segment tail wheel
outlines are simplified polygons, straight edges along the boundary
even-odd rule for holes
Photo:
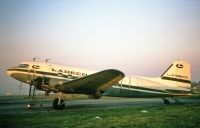
[[[169,105],[170,104],[169,100],[165,99],[164,100],[164,104]]]
[[[63,110],[65,106],[64,100],[60,99],[60,104],[59,102],[59,98],[56,98],[53,102],[53,108],[56,110]]]

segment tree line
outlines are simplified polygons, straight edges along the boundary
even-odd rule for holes
[[[193,81],[192,83],[191,81],[191,86],[194,87],[195,87],[199,86],[200,88],[200,81],[196,82],[198,81]]]

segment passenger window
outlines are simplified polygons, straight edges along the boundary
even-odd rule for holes
[[[27,64],[20,64],[19,67],[22,68],[29,68],[29,65]]]

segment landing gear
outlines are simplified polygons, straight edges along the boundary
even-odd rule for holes
[[[62,98],[61,100],[62,92],[60,92],[60,94],[59,98],[54,99],[53,104],[53,108],[56,110],[63,110],[65,106],[64,100]]]
[[[177,99],[174,97],[170,97],[178,104],[182,104],[182,102],[181,102]]]
[[[164,100],[164,104],[169,105],[170,104],[169,100],[165,99]]]
[[[65,106],[64,100],[59,98],[56,98],[53,102],[53,108],[56,110],[63,110]]]
[[[169,105],[170,104],[169,100],[168,100],[163,97],[162,100],[163,98],[164,104]]]

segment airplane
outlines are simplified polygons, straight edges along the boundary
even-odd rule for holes
[[[161,76],[156,78],[135,76],[130,76],[125,77],[125,74],[121,71],[114,69],[109,69],[101,71],[96,71],[63,65],[49,62],[45,61],[28,61],[22,62],[17,66],[7,69],[6,73],[11,77],[21,82],[26,83],[30,85],[29,92],[29,99],[34,96],[35,89],[44,91],[48,95],[50,92],[59,93],[61,94],[53,101],[53,108],[57,110],[62,110],[65,106],[64,99],[62,98],[62,94],[83,94],[92,95],[96,98],[100,98],[102,96],[120,97],[139,98],[158,97],[163,99],[165,105],[170,103],[168,99],[169,97],[174,98],[178,96],[188,96],[192,94],[190,90],[191,86],[191,72],[190,65],[187,61],[178,60],[171,64],[167,69]],[[32,90],[32,86],[34,87]]]

